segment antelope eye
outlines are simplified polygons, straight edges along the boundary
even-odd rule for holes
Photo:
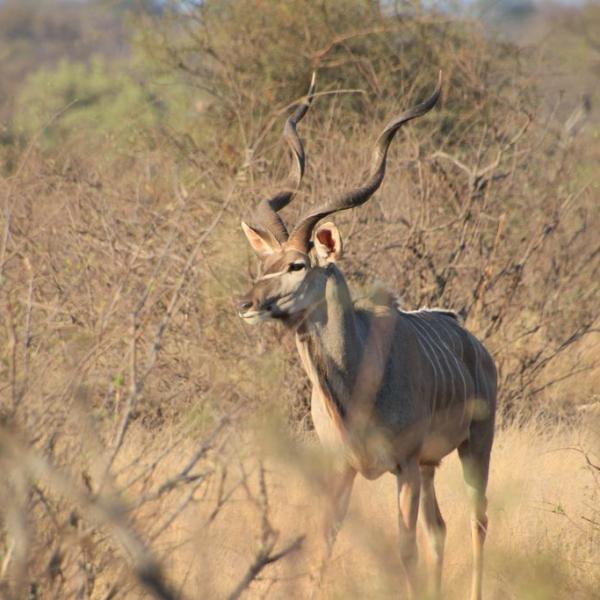
[[[298,263],[291,263],[288,268],[289,273],[290,272],[295,271],[299,271],[305,268],[305,264],[301,262],[296,262]]]

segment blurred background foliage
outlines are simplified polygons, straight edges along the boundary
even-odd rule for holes
[[[435,129],[447,134],[447,144],[471,144],[478,133],[455,132],[451,122],[458,109],[488,110],[497,119],[503,111],[492,107],[496,91],[502,90],[502,103],[517,102],[516,96],[530,95],[529,106],[533,111],[542,95],[523,85],[526,76],[544,71],[535,84],[551,91],[550,103],[562,92],[561,111],[573,110],[579,93],[594,94],[593,78],[598,78],[596,35],[600,20],[598,8],[591,4],[582,9],[540,5],[536,8],[516,2],[477,3],[461,9],[459,4],[439,14],[416,3],[381,3],[363,0],[271,2],[267,0],[209,1],[89,0],[83,3],[66,0],[8,0],[0,6],[0,65],[3,75],[0,105],[5,140],[21,135],[28,140],[52,118],[53,124],[43,135],[55,143],[90,125],[90,130],[119,131],[126,116],[130,129],[154,131],[157,124],[167,122],[182,138],[201,143],[219,133],[224,150],[245,141],[247,147],[261,140],[275,109],[283,110],[293,98],[301,96],[312,70],[318,67],[320,89],[353,89],[361,92],[340,96],[341,116],[352,123],[352,113],[360,114],[365,121],[385,118],[386,102],[425,92],[439,69],[443,69],[450,92],[445,97],[444,127]],[[465,52],[478,51],[478,61],[465,60]]]
[[[157,126],[161,113],[161,106],[153,99],[152,94],[126,72],[122,65],[108,62],[100,56],[94,56],[86,63],[61,60],[55,68],[43,68],[29,76],[16,102],[20,107],[14,122],[16,132],[30,140],[40,133],[45,144],[52,146],[63,143],[76,135],[84,135],[89,143],[96,135],[110,133],[121,134],[134,130],[146,130]]]

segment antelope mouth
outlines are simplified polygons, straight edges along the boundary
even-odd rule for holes
[[[287,312],[275,309],[277,310],[251,310],[244,313],[239,312],[238,314],[246,323],[253,324],[270,320],[281,320],[286,318],[289,316]]]
[[[255,324],[266,320],[271,318],[270,312],[265,310],[249,310],[245,312],[238,312],[239,317],[240,317],[246,322],[250,324]]]
[[[269,320],[279,320],[286,319],[289,315],[288,311],[286,310],[285,305],[291,303],[287,302],[282,304],[285,306],[280,306],[276,304],[272,304],[267,308],[257,310],[255,309],[251,309],[245,312],[239,312],[238,314],[246,323],[253,324]]]

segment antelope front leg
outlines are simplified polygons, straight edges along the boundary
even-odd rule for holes
[[[410,594],[415,597],[419,589],[419,580],[417,572],[417,562],[418,558],[416,542],[416,526],[419,506],[420,486],[420,476],[418,462],[414,460],[404,465],[397,475],[398,496],[400,549],[401,558],[406,575]]]
[[[432,465],[420,465],[421,483],[420,511],[425,531],[429,542],[434,569],[433,584],[433,598],[440,599],[442,569],[446,531],[446,526],[437,501],[434,484],[435,471],[436,467]]]
[[[333,548],[338,532],[342,524],[348,509],[352,488],[356,473],[354,469],[348,466],[343,466],[345,467],[334,470],[327,487],[327,491],[322,529],[324,540],[324,554],[321,563],[319,573],[319,584],[322,582]]]

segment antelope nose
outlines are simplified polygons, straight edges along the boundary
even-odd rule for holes
[[[250,308],[252,307],[252,301],[248,296],[244,296],[239,298],[238,299],[237,304],[237,308],[239,313],[242,313],[246,311]]]

